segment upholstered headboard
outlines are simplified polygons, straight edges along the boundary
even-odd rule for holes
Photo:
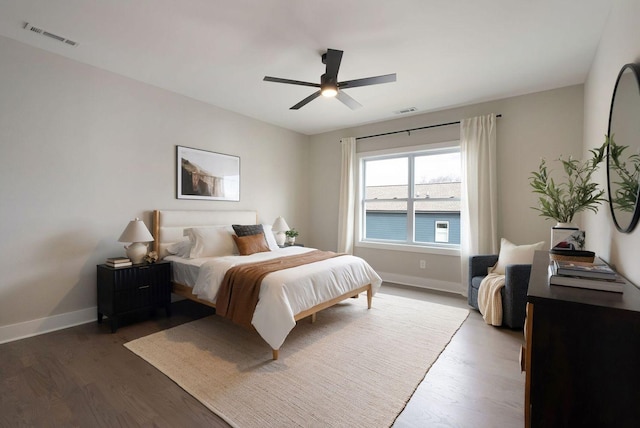
[[[167,255],[167,247],[173,243],[180,241],[184,239],[184,229],[192,227],[201,227],[222,226],[234,224],[257,224],[257,212],[248,210],[244,211],[232,211],[176,210],[154,210],[153,215],[153,227],[152,233],[154,237],[154,249],[158,254],[160,259]]]

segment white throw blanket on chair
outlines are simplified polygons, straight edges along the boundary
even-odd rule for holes
[[[490,273],[482,280],[478,290],[478,307],[486,323],[491,325],[498,326],[502,325],[502,319],[503,315],[502,306],[502,301],[500,292],[505,283],[505,275]]]

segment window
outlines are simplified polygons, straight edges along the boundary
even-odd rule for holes
[[[410,152],[384,153],[364,153],[360,155],[360,206],[359,219],[360,243],[372,243],[451,248],[458,248],[460,243],[460,208],[461,162],[459,145],[451,143],[440,147],[416,148]]]

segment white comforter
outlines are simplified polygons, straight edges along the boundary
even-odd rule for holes
[[[371,283],[374,294],[379,288],[382,280],[366,261],[355,256],[345,255],[314,263],[270,273],[262,281],[258,302],[252,321],[253,326],[265,341],[274,349],[278,350],[295,324],[295,315],[316,305],[330,300],[357,288]],[[237,265],[267,260],[280,257],[312,251],[315,249],[300,247],[289,247],[276,251],[258,253],[248,256],[229,256],[212,258],[201,265],[197,280],[192,292],[199,298],[215,302],[218,290],[227,270]]]

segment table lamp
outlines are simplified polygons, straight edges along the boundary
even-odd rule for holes
[[[277,217],[272,226],[272,230],[275,236],[277,245],[279,246],[283,246],[285,241],[285,232],[290,229],[283,217]]]
[[[125,246],[127,257],[131,260],[133,264],[141,264],[147,252],[147,243],[155,240],[141,219],[135,217],[135,220],[130,221],[118,240],[120,242],[131,242],[130,246]]]

